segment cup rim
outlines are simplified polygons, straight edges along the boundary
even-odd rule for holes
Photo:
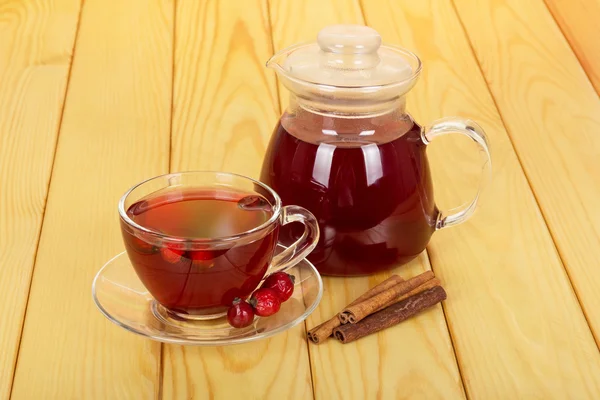
[[[269,186],[257,180],[244,175],[229,172],[209,170],[195,170],[191,171],[175,172],[158,175],[144,180],[134,185],[123,194],[118,203],[118,209],[121,220],[127,224],[145,233],[173,242],[212,243],[235,241],[260,232],[272,225],[279,219],[282,207],[279,195]],[[203,238],[185,237],[165,234],[161,232],[141,225],[131,219],[127,214],[125,207],[125,202],[128,197],[134,190],[150,181],[184,175],[197,175],[202,174],[218,176],[226,176],[244,179],[258,185],[264,189],[274,198],[273,215],[264,223],[251,229],[234,235],[211,238]]]

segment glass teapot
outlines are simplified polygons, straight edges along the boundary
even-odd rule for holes
[[[263,163],[261,179],[279,193],[284,205],[295,204],[307,208],[318,218],[321,234],[320,241],[309,258],[324,275],[348,276],[370,274],[408,262],[424,250],[434,231],[464,222],[475,210],[481,188],[471,202],[449,212],[439,210],[434,201],[432,184],[426,151],[428,144],[438,136],[453,133],[465,135],[474,140],[482,150],[482,185],[490,177],[491,163],[487,139],[482,129],[474,121],[458,118],[444,118],[422,129],[405,110],[405,96],[417,81],[422,64],[415,54],[396,46],[383,45],[379,34],[369,27],[354,25],[335,25],[326,27],[319,32],[316,43],[294,45],[277,53],[266,64],[276,70],[281,81],[290,92],[289,105],[276,126]],[[290,224],[282,229],[281,240],[292,244],[304,230]]]

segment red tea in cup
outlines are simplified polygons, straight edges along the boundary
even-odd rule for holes
[[[166,180],[164,187],[149,187],[137,194],[136,187],[126,194],[120,203],[121,227],[127,253],[140,280],[158,302],[172,312],[183,318],[203,318],[221,315],[236,297],[247,298],[259,284],[268,271],[285,269],[300,261],[313,248],[318,239],[318,227],[311,214],[298,207],[281,207],[279,197],[268,187],[250,179],[230,174],[199,173],[173,174],[177,179]],[[289,222],[288,217],[306,224],[309,234],[274,259],[280,225]],[[205,179],[213,174],[217,183],[208,185],[180,184],[182,180],[194,180],[187,174],[200,174]]]
[[[164,243],[158,246],[152,245],[129,233],[124,233],[126,248],[138,275],[143,283],[159,302],[173,311],[186,312],[200,310],[210,313],[222,311],[224,306],[231,303],[235,297],[245,298],[257,287],[268,268],[278,236],[278,229],[273,229],[262,237],[250,243],[218,249],[192,250],[176,243]],[[272,207],[264,197],[241,192],[220,190],[178,189],[134,203],[127,211],[131,219],[141,225],[170,236],[185,237],[214,238],[238,234],[259,226],[268,221],[273,213]]]

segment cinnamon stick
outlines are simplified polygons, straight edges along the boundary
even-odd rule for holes
[[[393,299],[372,312],[371,314],[381,310],[389,306],[405,299],[419,293],[429,289],[436,286],[441,286],[441,281],[437,278],[433,278],[412,290]],[[342,324],[350,323],[354,323],[359,322],[354,319],[354,314],[344,313],[346,314],[340,313],[338,316]]]
[[[313,343],[318,344],[320,343],[332,335],[334,329],[341,325],[341,323],[336,314],[335,316],[319,325],[308,331],[307,336]]]
[[[375,312],[379,311],[389,306],[399,302],[405,299],[437,286],[441,286],[441,282],[438,278],[434,278],[428,281],[427,281],[421,285],[411,291],[400,296],[376,310]],[[356,323],[351,316],[348,321],[350,323]]]
[[[339,317],[342,324],[349,322],[356,323],[371,314],[383,308],[397,298],[408,293],[428,281],[433,279],[434,275],[432,271],[427,271],[406,281],[401,282],[380,293],[365,300],[359,303],[348,306],[340,313]]]
[[[337,327],[334,331],[334,337],[344,344],[348,343],[398,324],[426,309],[446,299],[446,293],[441,286],[437,286],[417,294],[390,306],[369,316],[356,324],[347,324]]]
[[[327,338],[332,335],[334,329],[341,325],[341,323],[337,313],[335,316],[310,330],[307,334],[308,338],[317,345]],[[397,275],[392,275],[392,276],[367,291],[347,306],[349,306],[360,303],[369,298],[385,291],[403,281],[401,277]]]

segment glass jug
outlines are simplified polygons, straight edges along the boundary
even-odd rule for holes
[[[453,133],[466,135],[481,147],[483,177],[481,185],[490,177],[491,167],[488,142],[482,129],[472,121],[459,118],[444,118],[422,129],[405,110],[405,96],[417,81],[422,64],[415,54],[396,46],[382,45],[380,34],[368,27],[353,25],[333,25],[320,30],[316,43],[295,45],[275,54],[266,65],[276,70],[281,81],[290,92],[289,104],[275,129],[264,160],[260,179],[279,193],[284,204],[295,204],[309,209],[318,219],[321,235],[318,245],[309,258],[324,275],[348,276],[370,274],[408,262],[424,250],[434,231],[464,222],[475,210],[481,188],[471,202],[449,212],[439,210],[434,201],[432,184],[426,151],[427,145],[438,136]],[[291,243],[302,234],[303,228],[288,225],[280,234],[282,241]]]

